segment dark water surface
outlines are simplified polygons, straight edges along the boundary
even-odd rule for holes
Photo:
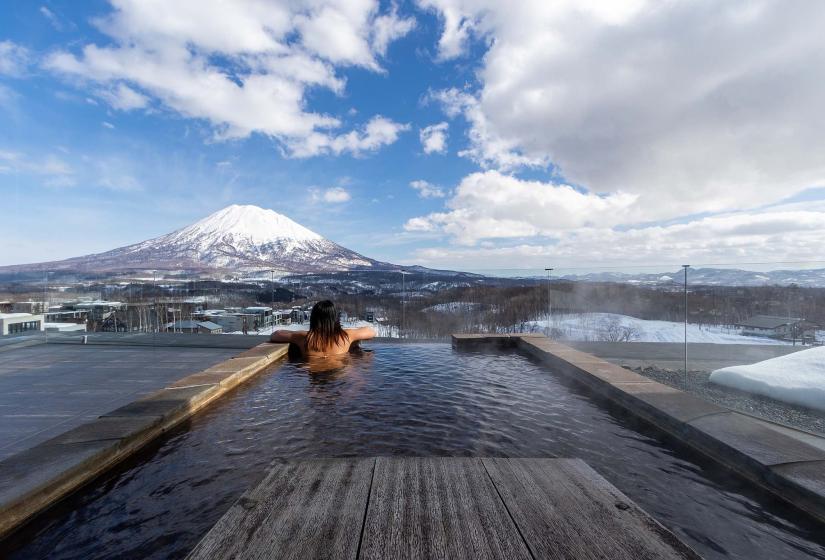
[[[322,457],[395,455],[465,456],[580,457],[707,558],[825,558],[825,529],[688,450],[664,442],[655,431],[636,423],[527,358],[517,354],[460,353],[443,344],[373,344],[374,351],[354,358],[339,372],[311,375],[302,364],[290,363],[232,393],[104,481],[99,482],[38,523],[40,533],[24,535],[28,542],[11,554],[15,558],[93,559],[98,558],[175,558],[185,556],[246,488],[256,483],[274,457]]]

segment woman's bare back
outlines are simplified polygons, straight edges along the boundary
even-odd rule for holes
[[[300,349],[302,356],[306,358],[315,357],[324,357],[342,355],[348,353],[351,349],[359,344],[361,340],[369,339],[375,337],[375,331],[370,327],[363,327],[352,329],[343,329],[347,335],[347,339],[340,339],[335,341],[326,347],[321,349],[315,348],[308,348],[307,341],[308,331],[287,331],[283,330],[274,332],[270,338],[270,342],[287,342],[295,345]]]

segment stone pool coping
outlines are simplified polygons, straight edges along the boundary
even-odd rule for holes
[[[551,366],[553,370],[587,386],[596,393],[709,457],[744,476],[783,500],[825,522],[825,438],[804,432],[798,437],[789,430],[777,430],[759,420],[706,401],[695,395],[673,388],[601,359],[556,342],[537,334],[481,335],[455,334],[451,339],[455,348],[490,347],[515,348]]]
[[[166,387],[101,416],[93,421],[79,426],[0,462],[0,540],[46,509],[124,460],[201,409],[259,373],[287,354],[288,344],[263,343],[208,368],[180,379]]]

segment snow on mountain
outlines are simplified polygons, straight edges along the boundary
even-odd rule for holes
[[[285,216],[274,211],[250,205],[231,205],[191,225],[163,236],[98,254],[73,258],[62,261],[12,267],[21,270],[69,270],[83,272],[106,272],[142,269],[241,272],[272,269],[284,273],[307,272],[323,272],[359,269],[391,270],[398,267],[371,259],[328,240]]]

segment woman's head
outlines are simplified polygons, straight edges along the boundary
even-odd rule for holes
[[[313,307],[310,316],[310,328],[307,337],[307,346],[309,350],[322,351],[337,344],[347,341],[349,337],[340,324],[339,315],[333,302],[328,300],[317,302]]]

